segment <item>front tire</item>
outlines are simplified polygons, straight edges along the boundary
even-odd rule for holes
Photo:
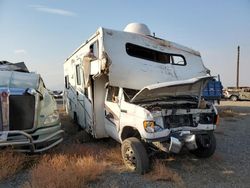
[[[146,150],[144,146],[140,140],[134,137],[130,137],[130,138],[125,139],[122,143],[121,149],[123,160],[126,166],[129,170],[134,171],[140,174],[144,174],[148,171],[149,167],[149,159]]]
[[[194,155],[200,158],[207,158],[213,155],[215,151],[216,147],[216,141],[215,137],[213,133],[208,133],[210,134],[206,134],[196,135],[196,141],[198,148],[190,152],[194,154]]]

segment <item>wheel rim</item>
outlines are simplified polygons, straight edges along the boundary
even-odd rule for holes
[[[202,139],[205,139],[201,142],[202,141],[198,141],[199,147],[203,149],[207,149],[211,147],[212,144],[211,137],[210,135],[206,135],[206,137]]]
[[[135,154],[131,147],[127,147],[126,149],[124,158],[127,165],[130,169],[135,170],[136,168],[136,159]]]

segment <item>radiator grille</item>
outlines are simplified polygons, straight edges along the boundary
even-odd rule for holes
[[[166,116],[165,121],[168,129],[169,128],[176,128],[186,126],[190,127],[194,127],[198,126],[193,122],[192,114],[187,114],[185,115],[174,115]]]
[[[10,95],[9,98],[9,130],[23,130],[32,129],[33,127],[34,120],[35,106],[35,98],[34,96],[26,95]]]

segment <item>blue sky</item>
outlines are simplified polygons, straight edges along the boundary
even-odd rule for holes
[[[162,38],[173,41],[200,51],[204,63],[211,71],[213,75],[220,74],[224,86],[228,86],[235,85],[236,73],[237,45],[241,45],[240,68],[240,85],[250,86],[250,80],[249,76],[250,68],[250,0],[212,0],[208,1],[196,0],[192,0],[186,1],[182,0],[114,0],[92,0],[90,1],[82,0],[0,0],[0,60],[7,60],[13,62],[25,61],[30,70],[35,71],[41,74],[48,88],[53,89],[63,89],[63,64],[66,58],[83,42],[101,26],[118,30],[123,30],[128,23],[134,22],[138,22],[147,24],[151,31],[156,33],[156,36]]]

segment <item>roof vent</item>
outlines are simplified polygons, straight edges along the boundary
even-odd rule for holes
[[[124,30],[125,32],[129,32],[136,33],[144,35],[151,35],[151,33],[148,27],[147,26],[147,25],[140,23],[131,23],[127,25]]]

